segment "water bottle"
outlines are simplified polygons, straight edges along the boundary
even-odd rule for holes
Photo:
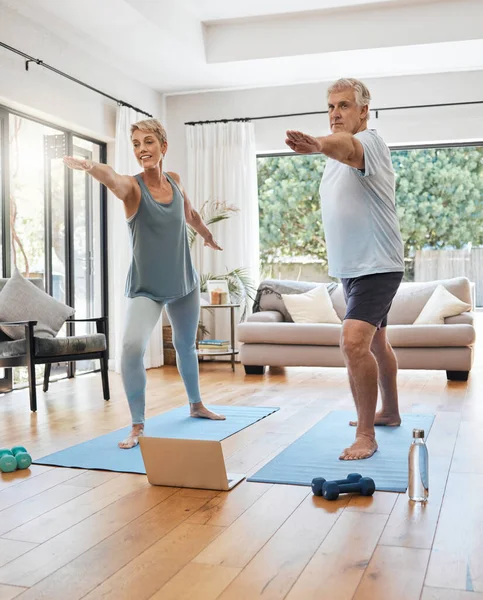
[[[410,447],[408,460],[409,474],[409,479],[408,494],[410,500],[418,502],[427,502],[429,493],[429,475],[428,452],[424,439],[424,430],[420,429],[413,429],[413,441]]]

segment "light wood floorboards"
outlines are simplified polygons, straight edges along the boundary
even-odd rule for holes
[[[244,482],[228,493],[149,486],[146,476],[34,466],[29,471],[0,476],[0,600],[25,599],[210,600],[277,599],[382,600],[483,600],[483,370],[478,361],[467,383],[447,383],[444,372],[400,371],[399,381],[401,409],[405,412],[432,412],[437,416],[429,440],[430,464],[430,501],[426,507],[409,503],[406,495],[377,492],[371,499],[346,495],[331,503],[312,496],[309,488]],[[282,410],[222,442],[228,470],[253,473],[332,410],[353,408],[345,369],[272,369],[264,376],[246,376],[240,364],[233,374],[228,364],[202,363],[200,367],[203,393],[206,403],[279,406]],[[46,395],[38,387],[39,407],[36,415],[29,412],[26,389],[0,396],[0,446],[24,444],[35,457],[61,449],[128,425],[129,418],[119,376],[111,373],[112,401],[104,403],[98,373],[52,384]],[[148,417],[185,403],[184,391],[175,367],[167,367],[148,372]]]

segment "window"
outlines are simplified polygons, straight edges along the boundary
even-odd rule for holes
[[[443,147],[396,149],[392,151],[392,160],[396,176],[396,203],[405,248],[406,280],[431,280],[464,275],[476,283],[476,304],[483,307],[483,276],[479,275],[483,265],[483,146],[461,145]],[[260,221],[260,259],[263,276],[291,279],[297,278],[315,281],[328,280],[325,241],[320,212],[319,187],[326,159],[323,155],[280,155],[258,157],[258,178]]]
[[[8,152],[8,146],[6,134],[5,116],[0,110],[0,208],[6,204],[6,192],[5,179],[4,175]],[[11,370],[0,369],[0,393],[2,392],[11,390],[12,386],[12,374]],[[4,265],[3,248],[3,237],[4,211],[0,209],[0,265]]]
[[[101,200],[101,187],[93,178],[83,171],[72,171],[73,181],[73,271],[76,318],[92,318],[103,314],[102,305],[102,255],[104,247],[102,243]],[[101,148],[97,144],[74,136],[74,157],[101,162]],[[76,327],[76,334],[94,333],[94,323],[78,323]],[[78,361],[76,365],[77,371],[91,371],[94,367],[93,362]]]
[[[258,186],[261,272],[265,276],[286,279],[296,278],[292,271],[303,272],[305,277],[315,269],[315,276],[322,279],[327,271],[325,240],[321,219],[319,191],[320,182],[327,159],[322,155],[284,155],[262,157],[258,157]]]
[[[4,109],[0,109],[3,167],[0,173],[3,193],[1,214],[9,226],[3,228],[4,236],[1,243],[3,277],[8,277],[15,267],[26,277],[42,279],[45,290],[58,300],[76,308],[75,318],[87,318],[107,314],[106,257],[104,253],[106,233],[105,220],[106,201],[104,188],[84,172],[68,170],[63,163],[63,157],[68,154],[105,163],[105,144],[84,138],[73,133]],[[52,378],[68,376],[96,368],[94,362],[52,365]],[[74,327],[66,324],[58,335],[71,335],[92,332],[92,324],[80,323]],[[14,369],[14,383],[21,384],[26,381],[26,369]],[[39,376],[44,368],[39,367]]]

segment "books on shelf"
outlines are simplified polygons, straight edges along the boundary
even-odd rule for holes
[[[216,340],[203,340],[199,341],[198,346],[199,350],[204,351],[215,351],[224,352],[230,350],[230,342],[227,340],[220,340],[214,339]]]
[[[198,353],[201,354],[206,354],[227,353],[231,352],[230,348],[204,348],[204,347],[198,349]]]
[[[212,350],[223,351],[227,351],[231,348],[230,347],[229,345],[223,346],[214,346],[200,345],[199,348],[199,350]]]

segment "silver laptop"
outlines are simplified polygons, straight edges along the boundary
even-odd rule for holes
[[[226,469],[220,441],[147,437],[141,436],[139,441],[149,483],[153,485],[219,490],[226,491],[230,490],[246,477],[241,474],[228,474]]]

